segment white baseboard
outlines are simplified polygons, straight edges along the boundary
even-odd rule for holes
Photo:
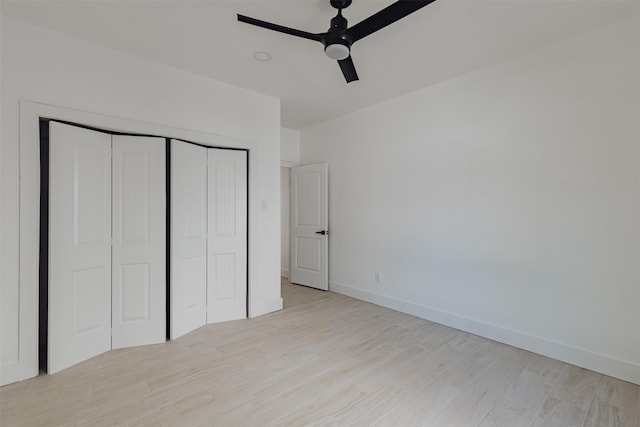
[[[283,277],[289,279],[289,270],[281,269],[281,277]]]
[[[250,303],[249,314],[250,318],[256,317],[273,312],[277,311],[282,310],[283,306],[283,298],[278,298],[272,300],[256,302],[257,303]]]
[[[513,330],[496,325],[400,299],[335,282],[330,282],[329,287],[331,291],[415,316],[447,326],[497,341],[601,373],[640,385],[640,365],[566,344],[553,341],[544,338]]]

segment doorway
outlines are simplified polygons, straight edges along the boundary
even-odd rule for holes
[[[290,167],[280,166],[280,183],[281,205],[281,277],[289,279],[290,249],[290,236],[289,232],[290,224]]]
[[[290,258],[289,279],[292,283],[328,291],[328,273],[329,269],[328,258],[329,243],[328,212],[328,163],[299,166],[292,168],[290,174]]]

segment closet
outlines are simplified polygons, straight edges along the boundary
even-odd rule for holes
[[[52,121],[48,125],[48,174],[43,182],[47,186],[46,237],[42,241],[46,249],[45,262],[40,266],[46,270],[46,344],[47,372],[54,373],[111,349],[165,342],[167,335],[174,339],[207,323],[247,318],[247,152],[243,150],[215,149],[166,138],[115,134]]]
[[[171,140],[171,304],[170,338],[175,339],[207,323],[247,318],[247,151],[209,148],[177,140]]]
[[[49,212],[48,343],[48,372],[53,373],[110,349],[162,342],[165,338],[166,231],[165,150],[164,139],[132,136],[118,136],[51,121],[49,125]]]

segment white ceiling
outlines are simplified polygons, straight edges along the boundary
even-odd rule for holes
[[[315,33],[326,31],[335,12],[327,0],[268,0],[198,1],[180,0],[158,1],[78,0],[13,1],[1,0],[2,13],[34,24],[217,80],[282,99],[282,126],[300,130],[339,116],[525,53],[640,13],[640,1],[594,0],[440,0],[356,43],[351,50],[360,80],[346,85],[337,63],[325,57],[321,44],[236,22],[237,13]],[[391,0],[356,0],[343,13],[352,25],[390,4]],[[273,56],[270,62],[258,62],[252,57],[255,51],[267,51]]]

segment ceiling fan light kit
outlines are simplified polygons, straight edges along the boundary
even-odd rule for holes
[[[326,45],[325,49],[325,53],[330,59],[337,60],[344,60],[350,55],[350,51],[349,47],[344,44],[336,43]]]
[[[355,25],[349,28],[347,19],[342,16],[342,9],[347,8],[353,0],[330,0],[331,5],[338,10],[338,14],[331,20],[331,25],[328,31],[324,33],[312,33],[275,24],[238,14],[238,21],[295,36],[319,42],[325,46],[325,54],[330,58],[337,61],[347,83],[355,80],[359,80],[350,53],[352,44],[361,39],[379,30],[435,1],[436,0],[399,0]]]

